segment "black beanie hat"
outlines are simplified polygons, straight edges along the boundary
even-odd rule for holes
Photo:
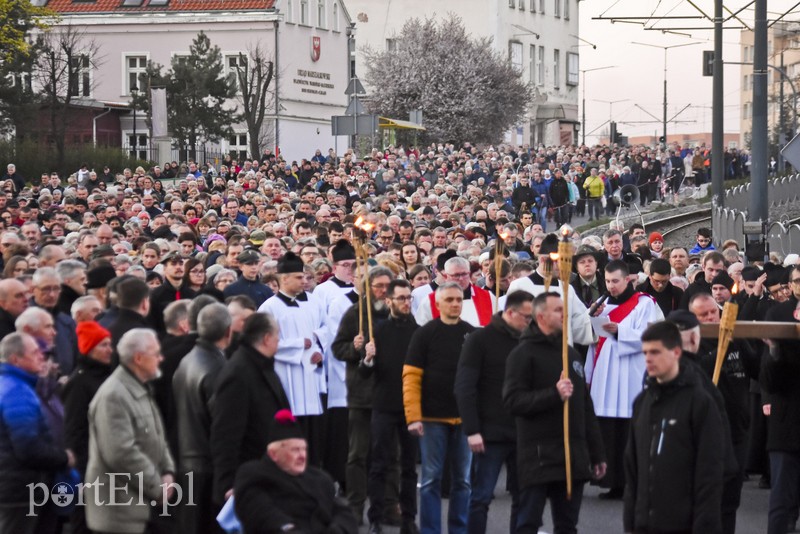
[[[729,291],[733,288],[734,282],[730,275],[725,271],[720,271],[712,280],[711,285],[722,285],[726,287]]]
[[[275,415],[271,423],[269,433],[269,443],[281,441],[289,439],[305,439],[305,436],[296,419],[292,412],[287,409],[280,409]]]
[[[331,250],[331,255],[334,263],[341,261],[356,259],[355,250],[351,244],[345,239],[339,239]]]
[[[557,253],[558,249],[559,241],[556,235],[551,233],[546,235],[546,236],[542,241],[539,252],[539,255],[548,255],[552,253]]]
[[[278,274],[286,274],[291,273],[304,272],[304,265],[300,257],[296,254],[288,250],[284,255],[278,264]]]

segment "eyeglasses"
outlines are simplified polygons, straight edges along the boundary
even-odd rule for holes
[[[394,300],[398,302],[407,302],[412,300],[412,297],[410,296],[400,296],[398,297],[392,297],[392,300]]]
[[[443,273],[449,278],[465,278],[470,276],[470,272],[463,272],[459,273]]]
[[[60,291],[60,286],[46,286],[42,287],[36,287],[36,289],[42,292],[49,293],[57,292]]]

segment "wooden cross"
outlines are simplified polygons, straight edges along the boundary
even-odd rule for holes
[[[736,321],[733,335],[734,339],[800,339],[800,322],[774,322],[752,321]],[[701,323],[700,328],[702,338],[715,338],[719,337],[719,324],[715,323]]]

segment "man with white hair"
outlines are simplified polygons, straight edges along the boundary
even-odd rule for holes
[[[72,305],[76,299],[86,294],[87,278],[86,265],[79,261],[73,260],[59,262],[55,268],[61,283],[61,290],[56,307],[58,311],[66,314],[70,314]]]
[[[73,303],[70,310],[70,314],[76,324],[88,321],[94,321],[103,310],[100,300],[96,297],[91,295],[87,295],[78,298]]]
[[[60,280],[55,269],[47,267],[37,269],[32,278],[33,292],[33,305],[49,312],[52,317],[56,330],[56,337],[53,349],[55,360],[59,366],[59,371],[63,374],[70,374],[74,366],[77,349],[77,337],[75,331],[76,326],[69,315],[59,311],[57,306],[61,289]]]
[[[28,495],[30,484],[49,484],[55,471],[76,465],[74,454],[57,447],[49,431],[41,405],[34,388],[36,380],[44,365],[44,358],[38,345],[30,335],[23,333],[13,333],[4,337],[0,343],[0,449],[3,453],[0,457],[0,470],[3,474],[0,484],[0,531],[18,534],[30,534],[35,532],[42,509],[36,510],[33,516],[29,515],[29,504],[22,496]]]
[[[491,293],[471,283],[470,278],[470,265],[468,260],[460,257],[455,257],[445,261],[443,276],[446,282],[456,282],[462,289],[464,299],[461,312],[461,319],[475,327],[485,326],[491,321],[491,317],[497,309],[495,298]],[[421,301],[414,315],[418,324],[423,325],[440,316],[434,291],[428,295],[427,301]]]
[[[151,503],[160,505],[169,499],[175,490],[174,477],[175,466],[169,451],[161,416],[150,394],[147,384],[160,376],[159,366],[163,358],[155,331],[144,328],[136,328],[123,335],[117,347],[120,364],[99,389],[89,407],[89,459],[85,480],[92,482],[84,487],[87,526],[94,531],[108,532],[119,531],[123,524],[127,533],[144,533],[152,514],[157,514],[159,509],[151,508]],[[106,506],[112,500],[123,505]]]
[[[53,318],[48,312],[40,308],[34,307],[30,307],[23,312],[15,321],[16,331],[23,332],[33,337],[37,342],[43,354],[47,355],[53,348],[56,335],[56,330]]]

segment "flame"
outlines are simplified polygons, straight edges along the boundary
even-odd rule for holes
[[[554,252],[552,253],[550,253],[549,256],[551,261],[555,262],[559,260],[559,254]]]
[[[569,236],[570,232],[570,230],[566,227],[562,229],[562,236],[566,238],[567,237]]]
[[[370,232],[374,226],[374,225],[369,223],[365,223],[361,225],[361,229],[365,231],[366,232]]]
[[[738,287],[738,283],[734,283],[733,287],[732,285],[731,293],[732,295],[736,295],[738,293],[739,289]]]
[[[499,238],[503,240],[505,240],[508,236],[509,234],[505,232],[503,232],[499,234]]]
[[[354,226],[360,228],[363,222],[363,217],[359,216],[356,221],[355,220]]]

